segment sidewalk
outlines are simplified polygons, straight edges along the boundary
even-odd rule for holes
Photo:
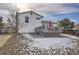
[[[0,35],[0,47],[2,47],[12,35]]]
[[[69,37],[73,39],[78,39],[79,41],[79,37],[77,36],[65,34],[60,34],[60,35]]]

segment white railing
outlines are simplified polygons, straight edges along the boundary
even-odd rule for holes
[[[55,33],[59,33],[63,31],[61,30],[49,30],[43,29],[43,32]]]

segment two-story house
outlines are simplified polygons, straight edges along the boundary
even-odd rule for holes
[[[29,12],[25,12],[19,13],[19,32],[22,33],[32,33],[36,31],[34,29],[37,27],[42,26],[42,22],[41,21],[43,20],[40,20],[44,17],[38,14],[33,11],[27,11]]]

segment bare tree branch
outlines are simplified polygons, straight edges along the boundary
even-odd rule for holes
[[[14,24],[15,22],[16,24],[16,12],[19,12],[19,10],[16,6],[15,8],[8,9],[9,13],[9,15],[12,19]]]
[[[9,24],[14,28],[15,33],[17,37],[18,34],[17,34],[19,30],[18,30],[18,26],[20,25],[18,23],[20,22],[18,21],[19,19],[18,19],[18,12],[20,11],[19,10],[16,6],[15,8],[8,9],[10,18],[8,18],[8,22],[9,22]],[[11,19],[10,19],[11,18]]]

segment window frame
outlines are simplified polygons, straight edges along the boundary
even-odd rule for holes
[[[29,17],[27,16],[25,16],[25,23],[29,23]]]
[[[36,18],[37,20],[41,20],[41,18],[37,17]]]

